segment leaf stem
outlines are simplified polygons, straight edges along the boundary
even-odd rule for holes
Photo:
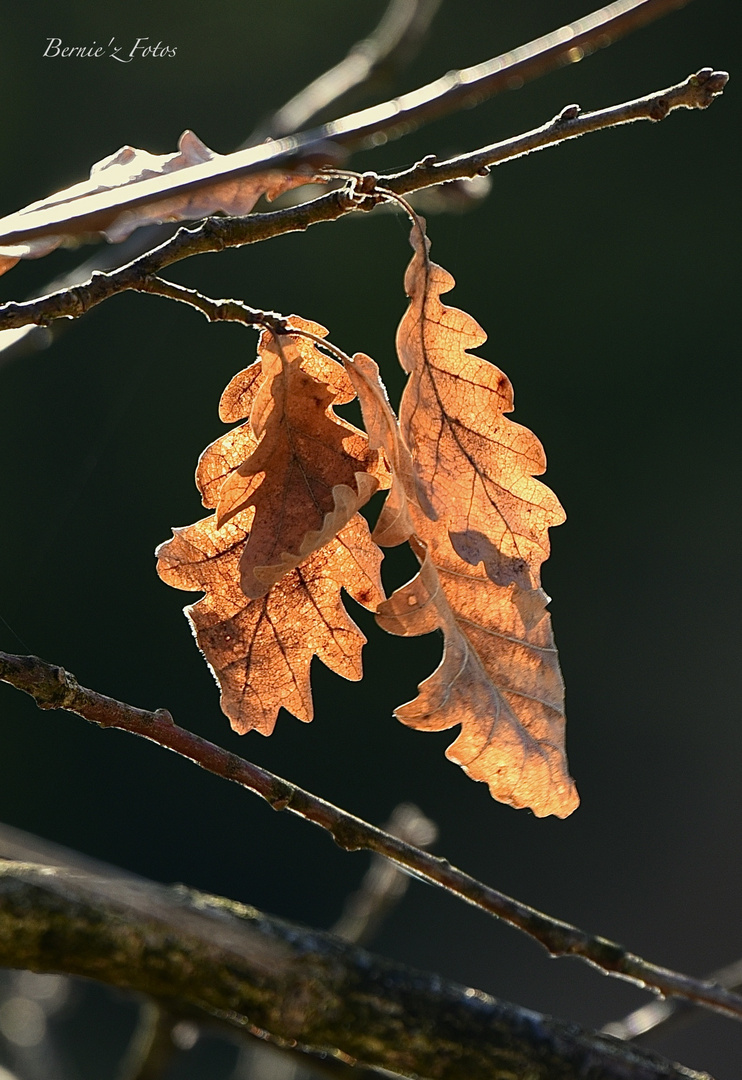
[[[20,656],[0,652],[0,679],[31,695],[41,709],[64,709],[102,727],[111,727],[131,732],[175,752],[212,773],[247,788],[264,798],[275,810],[286,810],[326,829],[340,847],[350,851],[364,849],[383,855],[410,873],[519,928],[540,943],[554,956],[576,956],[606,973],[666,995],[681,997],[736,1019],[742,1019],[742,996],[722,987],[653,964],[629,952],[620,945],[545,914],[486,885],[440,858],[397,838],[256,765],[176,725],[167,709],[143,710],[80,686],[74,676],[57,666],[33,656]]]

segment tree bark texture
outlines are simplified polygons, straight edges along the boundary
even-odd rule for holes
[[[408,1075],[441,1080],[706,1080],[710,1077],[674,1064],[649,1051],[522,1008],[361,950],[331,935],[278,920],[236,902],[199,894],[181,886],[167,887],[131,879],[99,877],[79,871],[4,860],[0,865],[0,965],[85,976],[254,1031],[264,1032],[277,1042]]]

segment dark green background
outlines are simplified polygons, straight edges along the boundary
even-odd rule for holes
[[[308,728],[283,713],[273,738],[232,735],[180,609],[191,597],[164,586],[154,573],[154,546],[203,513],[192,479],[198,452],[222,432],[216,405],[226,380],[254,357],[255,335],[237,326],[209,327],[199,315],[155,297],[116,297],[62,334],[48,350],[0,363],[2,494],[0,648],[37,654],[70,668],[84,684],[144,707],[170,707],[177,721],[377,823],[401,800],[413,800],[440,824],[439,852],[496,887],[669,966],[700,975],[742,954],[739,841],[741,812],[739,403],[740,6],[736,0],[696,0],[688,8],[574,66],[356,159],[354,165],[381,169],[476,147],[541,123],[571,101],[597,108],[674,83],[705,64],[732,70],[731,86],[707,113],[675,113],[662,125],[639,124],[591,136],[496,169],[490,198],[470,215],[430,217],[433,253],[458,279],[450,301],[472,313],[491,335],[482,353],[504,368],[516,386],[516,419],[536,430],[549,455],[548,481],[569,513],[544,570],[567,686],[569,755],[583,801],[569,821],[544,820],[499,805],[443,756],[450,737],[408,731],[390,715],[438,661],[438,639],[385,639],[363,612],[366,680],[347,684],[315,663],[316,720]],[[325,0],[132,0],[109,4],[4,1],[0,10],[0,214],[84,178],[90,165],[126,143],[168,153],[186,126],[221,153],[235,148],[261,119],[337,58],[376,19],[384,4]],[[163,881],[180,880],[314,925],[330,925],[365,868],[367,857],[343,854],[325,835],[142,741],[93,728],[66,714],[45,714],[7,687],[0,696],[0,816],[8,822]],[[396,396],[401,386],[392,340],[405,304],[401,277],[409,255],[406,225],[396,215],[363,216],[172,268],[173,280],[323,322],[340,348],[373,354]],[[574,962],[552,962],[528,939],[432,889],[416,883],[375,944],[377,950],[535,1008],[597,1026],[647,998]],[[409,89],[453,67],[476,63],[587,12],[588,0],[445,0],[426,47],[394,89]],[[656,1042],[659,1050],[725,1080],[739,1076],[740,1025],[710,1016]],[[42,59],[48,36],[84,45],[115,37],[122,44],[146,35],[177,47],[177,57],[119,65],[110,60]],[[23,298],[82,256],[67,251],[18,267],[0,281],[0,298]],[[109,1037],[100,1025],[88,1068],[97,1076]],[[125,1037],[113,1018],[111,1046]]]

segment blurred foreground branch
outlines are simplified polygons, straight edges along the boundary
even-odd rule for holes
[[[667,1028],[676,1026],[704,1015],[689,1002],[677,999],[653,1001],[633,1011],[622,1019],[605,1024],[601,1030],[619,1039],[637,1041],[648,1035],[654,1035],[660,1027],[664,1032]],[[736,992],[742,991],[742,958],[733,963],[717,970],[707,976],[708,980]]]
[[[351,48],[345,59],[321,75],[263,121],[238,148],[243,149],[256,145],[266,139],[289,135],[318,114],[346,100],[351,94],[368,96],[382,83],[396,75],[414,57],[442,0],[391,0],[374,31]],[[173,234],[178,225],[171,223],[141,227],[119,244],[100,247],[84,262],[50,281],[46,287],[36,292],[35,297],[79,285],[97,270],[110,270],[123,265],[164,242]],[[45,348],[62,327],[59,323],[52,330],[32,324],[12,330],[0,331],[0,357],[11,350],[16,357],[23,349]]]
[[[60,192],[49,201],[33,204],[0,220],[0,245],[4,250],[36,239],[104,232],[126,212],[176,196],[189,195],[227,180],[234,181],[276,170],[288,173],[308,164],[337,164],[340,155],[406,134],[421,124],[481,102],[503,89],[521,87],[524,81],[575,60],[674,9],[684,6],[689,0],[617,0],[586,17],[487,62],[456,71],[400,97],[338,119],[317,128],[182,168],[173,173],[141,178],[136,183],[83,193],[75,188]]]
[[[489,996],[369,954],[333,936],[289,924],[232,901],[206,896],[184,889],[101,878],[74,871],[13,862],[0,863],[0,963],[8,966],[81,975],[146,995],[166,1004],[223,1020],[234,1027],[337,1057],[435,1080],[510,1080],[516,1075],[535,1080],[709,1080],[706,1076],[673,1064],[655,1054],[500,1001]]]
[[[344,58],[303,88],[256,130],[244,146],[254,145],[266,138],[279,138],[299,131],[311,120],[346,101],[350,95],[363,93],[366,97],[408,63],[417,51],[442,0],[391,0],[375,30],[365,38],[355,43]]]

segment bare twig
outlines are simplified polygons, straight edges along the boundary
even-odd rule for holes
[[[645,1035],[655,1034],[658,1028],[665,1028],[704,1015],[689,1002],[677,1000],[658,1000],[636,1009],[620,1020],[608,1023],[600,1030],[622,1040],[641,1040]],[[707,980],[736,992],[742,991],[742,958],[724,968],[718,969],[707,976]]]
[[[311,82],[262,124],[244,146],[253,145],[268,137],[279,138],[301,130],[308,122],[335,107],[352,93],[368,92],[388,79],[411,60],[418,49],[442,0],[391,0],[380,21],[372,33],[352,46],[345,58]]]
[[[344,850],[366,849],[384,856],[421,879],[441,887],[465,901],[521,929],[543,945],[554,956],[576,956],[603,971],[670,996],[679,996],[736,1019],[742,1018],[742,996],[718,986],[651,964],[614,943],[544,914],[484,884],[448,863],[375,827],[308,792],[178,726],[166,710],[142,710],[80,686],[69,672],[35,657],[0,653],[0,679],[31,695],[41,709],[66,709],[100,726],[126,730],[172,750],[218,776],[238,784],[260,795],[276,810],[286,810],[324,828]]]
[[[172,1031],[177,1021],[169,1009],[154,1001],[147,1001],[141,1006],[136,1029],[119,1068],[118,1080],[161,1080],[177,1050],[172,1038]]]
[[[134,291],[148,292],[184,303],[200,311],[210,322],[227,321],[239,322],[248,326],[266,328],[277,334],[287,333],[289,329],[285,317],[276,312],[267,312],[253,308],[241,301],[233,299],[213,300],[200,292],[163,279],[153,275],[131,285]]]
[[[392,0],[375,31],[352,48],[346,58],[316,80],[274,113],[240,145],[239,150],[255,145],[267,138],[290,134],[308,121],[317,109],[325,109],[349,92],[353,79],[357,79],[356,92],[366,89],[365,83],[375,84],[378,77],[399,69],[410,60],[421,43],[441,0]],[[121,243],[100,248],[86,261],[53,280],[35,295],[43,295],[81,284],[96,270],[109,270],[121,266],[163,242],[172,235],[176,227],[172,223],[141,227]],[[24,347],[41,348],[49,344],[52,336],[50,329],[30,326],[0,332],[0,354],[12,349],[16,356],[22,341]]]
[[[375,854],[358,891],[348,898],[340,917],[332,927],[332,932],[347,941],[357,944],[365,944],[372,939],[384,919],[403,897],[409,885],[410,877],[395,864]],[[416,847],[427,848],[435,841],[438,829],[416,806],[404,803],[396,807],[385,827],[386,832]]]
[[[432,1080],[511,1080],[515,1076],[539,1080],[585,1080],[588,1076],[609,1080],[706,1080],[710,1077],[673,1064],[655,1053],[504,1002],[368,953],[327,934],[283,922],[231,901],[149,883],[131,884],[59,869],[9,862],[0,865],[0,964],[40,971],[58,971],[85,976],[149,996],[170,1006],[225,1021],[236,1030],[259,1031],[275,1043]]]
[[[599,11],[485,63],[448,74],[422,88],[366,110],[352,114],[302,134],[293,135],[170,174],[33,210],[22,211],[0,220],[0,246],[20,245],[42,237],[105,231],[116,219],[124,206],[128,211],[176,194],[191,193],[218,180],[234,179],[275,168],[288,171],[311,160],[316,165],[333,161],[338,149],[348,151],[372,144],[383,134],[387,139],[405,134],[418,125],[482,101],[505,88],[514,88],[565,63],[573,61],[672,10],[685,6],[690,0],[616,0]]]
[[[332,927],[331,933],[354,945],[366,944],[375,934],[384,919],[405,895],[410,881],[410,876],[389,860],[375,854],[358,890],[349,897],[340,917]],[[237,1073],[253,1080],[308,1080],[313,1071],[303,1068],[298,1055],[252,1039],[243,1049]],[[433,843],[437,835],[437,828],[416,806],[405,803],[397,806],[385,826],[386,831],[416,846],[426,847]],[[350,1080],[351,1072],[355,1080],[359,1080],[356,1065],[350,1069],[345,1065],[343,1079]]]
[[[124,290],[162,291],[151,279],[165,267],[193,255],[258,242],[292,231],[301,231],[318,222],[334,220],[359,209],[369,209],[385,197],[384,190],[400,196],[444,182],[474,176],[496,165],[587,133],[643,119],[659,121],[678,108],[706,108],[723,90],[728,80],[727,73],[705,68],[675,86],[617,106],[595,112],[581,113],[577,105],[569,105],[549,123],[522,135],[443,162],[427,158],[398,174],[377,177],[367,173],[373,181],[358,197],[352,188],[333,191],[305,204],[265,214],[252,214],[245,218],[210,218],[194,229],[181,228],[171,240],[125,266],[107,274],[94,273],[90,281],[71,289],[64,289],[37,300],[0,305],[0,330],[34,324],[46,325],[57,318],[76,318],[107,298]],[[198,294],[193,293],[193,306],[201,307]]]

